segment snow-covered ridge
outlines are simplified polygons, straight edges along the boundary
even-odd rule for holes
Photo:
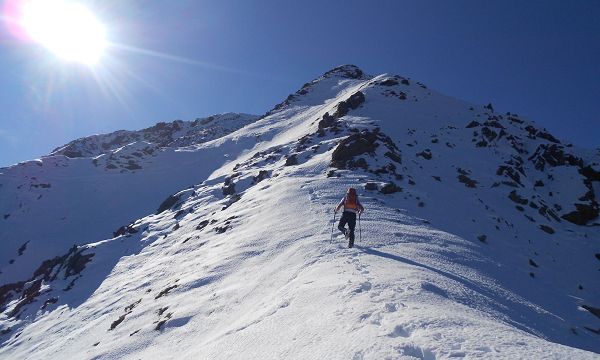
[[[190,121],[176,120],[170,123],[160,122],[151,127],[137,131],[131,131],[121,130],[107,134],[90,136],[75,140],[52,151],[50,155],[63,155],[71,158],[94,157],[134,142],[143,141],[154,144],[158,147],[183,147],[197,144],[218,138],[242,127],[257,119],[258,116],[248,114],[229,113],[215,115]]]
[[[442,359],[449,358],[598,358],[600,325],[600,285],[596,280],[600,257],[598,238],[598,192],[600,188],[600,154],[563,143],[558,137],[517,115],[447,97],[411,79],[387,74],[370,77],[354,66],[341,66],[310,82],[268,114],[221,137],[184,147],[170,145],[143,156],[138,168],[128,169],[128,158],[153,149],[153,141],[124,142],[99,156],[71,159],[59,154],[7,169],[0,176],[0,222],[0,355],[15,358],[300,358],[365,359],[398,358]],[[355,249],[345,249],[344,237],[332,236],[331,209],[349,185],[357,188],[367,212],[363,215]]]

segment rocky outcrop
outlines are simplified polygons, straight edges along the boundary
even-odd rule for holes
[[[32,277],[25,281],[7,284],[0,286],[0,311],[4,312],[12,301],[16,298],[17,302],[7,314],[10,317],[18,317],[20,313],[26,306],[35,302],[40,295],[48,290],[42,291],[42,284],[47,288],[49,283],[53,281],[62,275],[63,280],[74,277],[71,283],[72,285],[77,278],[75,276],[80,274],[91,260],[94,255],[93,253],[85,253],[87,248],[74,245],[65,255],[46,260],[36,269]],[[55,303],[57,300],[50,299],[50,303]],[[44,307],[48,306],[48,300],[43,305]],[[66,287],[65,291],[70,289],[70,287]]]
[[[591,205],[583,204],[575,204],[576,210],[562,216],[560,217],[574,224],[579,225],[585,225],[592,220],[597,219],[599,215],[599,210],[597,206],[596,207]]]
[[[322,77],[329,78],[335,76],[339,76],[344,78],[353,79],[363,79],[365,76],[364,72],[361,69],[354,65],[342,65],[335,68],[326,72]]]
[[[330,128],[334,130],[339,130],[336,126],[337,120],[342,117],[348,114],[349,111],[356,109],[365,101],[365,96],[360,90],[349,97],[349,98],[343,101],[339,102],[333,115],[330,115],[328,111],[324,114],[322,120],[319,121],[318,126],[320,136],[324,136],[324,130]]]
[[[380,192],[383,194],[390,194],[403,191],[402,190],[402,188],[398,187],[395,183],[391,182],[385,184],[381,187]]]
[[[399,150],[391,138],[381,132],[376,127],[373,131],[367,130],[358,131],[341,141],[333,152],[332,157],[331,166],[339,169],[345,169],[362,168],[368,171],[368,165],[364,158],[354,159],[356,157],[361,155],[374,157],[376,151],[380,146],[384,146],[386,150],[384,156],[399,164],[401,163],[401,156]],[[372,170],[375,173],[395,173],[396,166],[392,162],[380,169]]]

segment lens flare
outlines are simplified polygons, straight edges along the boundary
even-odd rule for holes
[[[96,18],[92,12],[79,3],[61,0],[23,0],[17,2],[13,1],[7,6],[5,11],[9,14],[9,28],[14,35],[21,39],[25,35],[30,39],[39,43],[61,58],[70,61],[78,62],[90,65],[97,63],[106,48],[105,29],[102,23]]]

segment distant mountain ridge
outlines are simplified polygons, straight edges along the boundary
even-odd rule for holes
[[[244,126],[257,119],[257,115],[231,113],[215,115],[190,121],[176,120],[170,123],[160,122],[151,127],[136,131],[119,130],[108,134],[90,136],[75,140],[52,151],[49,155],[64,155],[71,158],[92,157],[100,155],[134,142],[141,141],[154,144],[158,147],[183,147],[202,143],[223,136]]]

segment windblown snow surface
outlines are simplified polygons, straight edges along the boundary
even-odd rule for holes
[[[216,120],[163,124],[146,132],[123,132],[81,139],[57,149],[48,157],[0,169],[0,359],[447,359],[600,359],[600,248],[597,195],[600,190],[600,153],[567,144],[516,115],[446,97],[410,79],[392,75],[368,76],[352,65],[333,69],[306,85],[262,117],[230,114],[215,116]],[[356,231],[356,247],[350,249],[333,224],[333,207],[349,187],[355,187],[366,210]]]

